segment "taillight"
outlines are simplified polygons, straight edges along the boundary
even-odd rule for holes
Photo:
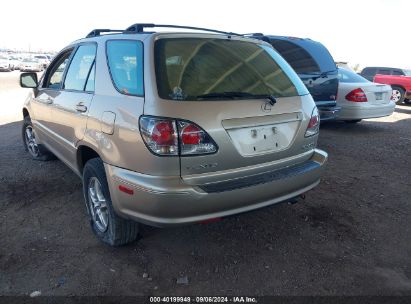
[[[180,138],[180,151],[181,155],[209,154],[217,151],[217,146],[208,134],[198,126],[192,123],[184,121],[178,121],[179,134]]]
[[[319,132],[320,120],[320,118],[319,113],[317,107],[314,107],[313,111],[312,112],[310,120],[305,133],[305,137],[313,136]]]
[[[187,121],[147,116],[142,116],[140,119],[140,128],[143,139],[149,149],[154,153],[158,155],[165,155],[169,156],[176,155],[188,155],[209,154],[217,151],[217,146],[211,138],[205,131],[195,124]]]
[[[368,101],[366,95],[362,89],[360,88],[356,88],[358,89],[353,90],[346,95],[346,100],[354,102],[366,102]]]
[[[140,130],[144,141],[149,149],[154,153],[160,155],[178,155],[178,139],[176,123],[174,120],[159,118],[142,116],[140,119]]]

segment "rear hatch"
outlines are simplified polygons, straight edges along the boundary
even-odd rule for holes
[[[227,170],[231,171],[268,162],[283,161],[283,165],[293,161],[293,157],[302,154],[301,146],[307,122],[307,116],[311,115],[314,105],[304,85],[291,68],[272,47],[262,42],[258,44],[242,38],[232,38],[210,35],[182,38],[181,34],[175,37],[167,36],[155,42],[156,78],[161,107],[157,103],[145,104],[145,113],[151,115],[179,118],[178,127],[181,135],[187,124],[193,123],[202,129],[210,136],[212,143],[216,145],[216,150],[209,154],[180,155],[181,175],[186,176]]]
[[[330,53],[321,43],[308,39],[304,39],[291,37],[269,36],[270,41],[274,48],[278,51],[297,73],[306,86],[318,106],[332,106],[336,104],[336,99],[338,87],[338,74],[336,65]]]

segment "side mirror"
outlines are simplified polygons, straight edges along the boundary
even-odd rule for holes
[[[30,73],[21,73],[20,78],[20,86],[24,88],[37,88],[38,84],[37,74],[33,72],[28,72]]]

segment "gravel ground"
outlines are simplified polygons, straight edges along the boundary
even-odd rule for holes
[[[21,121],[15,121],[19,116],[22,100],[16,98],[28,93],[16,88],[18,72],[0,74],[0,101],[2,105],[0,122],[0,295],[27,295],[35,291],[41,291],[42,295],[298,295],[411,295],[411,206],[410,202],[411,190],[411,106],[399,106],[391,117],[364,121],[359,124],[331,123],[322,126],[319,146],[330,154],[329,163],[321,185],[308,193],[305,201],[294,205],[283,204],[227,219],[220,222],[169,229],[143,227],[140,240],[126,247],[111,248],[97,241],[92,234],[86,218],[80,180],[61,161],[41,162],[32,161],[23,148],[21,141]],[[2,108],[6,103],[9,110],[5,116]]]

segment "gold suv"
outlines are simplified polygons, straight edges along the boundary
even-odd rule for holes
[[[327,159],[327,153],[316,148],[319,126],[319,115],[312,97],[294,71],[269,43],[235,34],[188,27],[192,32],[145,32],[154,24],[136,24],[123,31],[94,30],[86,38],[75,41],[57,54],[39,82],[35,73],[21,73],[21,86],[33,88],[24,105],[23,141],[30,155],[37,160],[47,160],[55,156],[65,163],[82,179],[84,195],[92,229],[98,238],[111,245],[122,245],[137,239],[138,223],[160,226],[194,223],[227,216],[294,199],[317,185]]]

